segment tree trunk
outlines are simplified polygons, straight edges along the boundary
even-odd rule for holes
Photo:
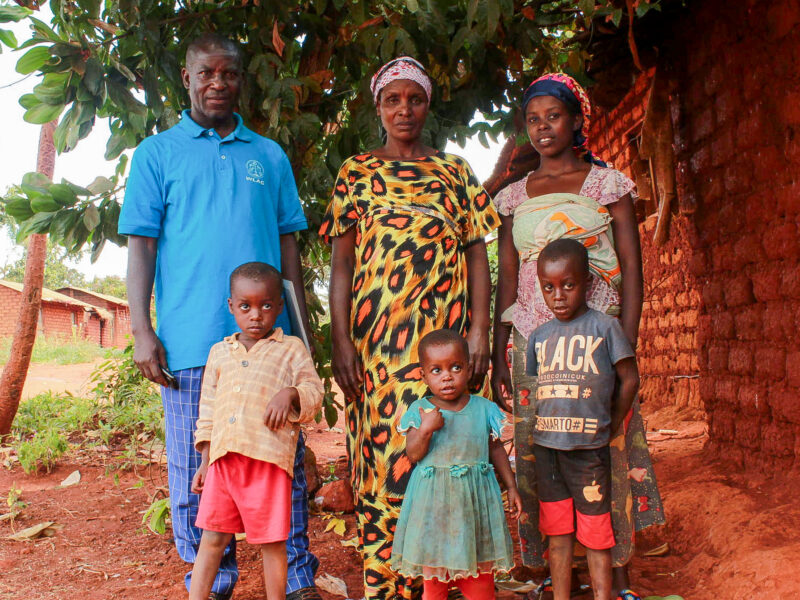
[[[34,234],[29,237],[26,258],[26,263],[21,304],[8,362],[3,370],[0,380],[0,439],[8,434],[17,411],[31,358],[37,330],[38,317],[40,312],[47,242],[47,234]],[[53,137],[56,120],[42,126],[38,148],[37,171],[52,179],[54,170],[55,152]]]

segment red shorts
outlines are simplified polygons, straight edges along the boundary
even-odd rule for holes
[[[545,535],[565,535],[575,533],[578,541],[589,549],[602,550],[612,548],[615,544],[611,519],[610,478],[610,457],[608,447],[577,450],[557,450],[534,444],[533,449],[539,498],[539,531]]]
[[[287,472],[273,464],[234,453],[228,453],[212,463],[209,467],[200,501],[196,524],[197,528],[222,533],[245,533],[249,543],[262,544],[288,540],[291,512],[291,478]]]

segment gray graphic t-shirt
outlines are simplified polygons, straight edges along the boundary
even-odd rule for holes
[[[538,327],[529,338],[527,352],[527,373],[537,377],[536,406],[537,419],[533,434],[534,444],[564,450],[597,448],[607,446],[610,440],[611,402],[615,386],[615,363],[635,355],[617,319],[591,309],[585,313],[572,321],[564,322],[554,319]]]

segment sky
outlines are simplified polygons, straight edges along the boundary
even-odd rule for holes
[[[26,77],[17,73],[14,66],[23,52],[14,52],[3,46],[0,56],[0,113],[3,117],[3,132],[0,147],[0,195],[11,185],[20,182],[24,174],[35,169],[40,126],[27,123],[23,119],[24,110],[18,103],[19,97],[28,92],[41,80],[35,76]],[[108,120],[98,119],[90,135],[79,142],[75,150],[56,156],[54,182],[65,178],[79,185],[86,185],[99,175],[111,176],[117,162],[104,160],[105,145],[109,134]],[[127,250],[107,242],[95,265],[87,257],[74,266],[90,279],[110,275],[125,276]],[[486,149],[476,140],[469,141],[464,149],[453,143],[447,146],[446,151],[460,155],[467,159],[480,180],[484,181],[490,176],[502,146],[502,140]],[[0,266],[14,262],[23,254],[3,232],[0,236]],[[23,22],[2,25],[7,29],[12,29],[20,43],[29,37],[29,27]],[[46,21],[50,21],[43,8],[38,17]]]

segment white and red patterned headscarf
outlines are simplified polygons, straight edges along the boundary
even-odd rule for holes
[[[422,86],[426,93],[430,105],[432,88],[431,80],[422,64],[410,57],[406,56],[401,56],[388,62],[379,69],[372,77],[370,87],[375,103],[377,104],[380,92],[386,85],[395,80],[404,79],[413,81]]]

